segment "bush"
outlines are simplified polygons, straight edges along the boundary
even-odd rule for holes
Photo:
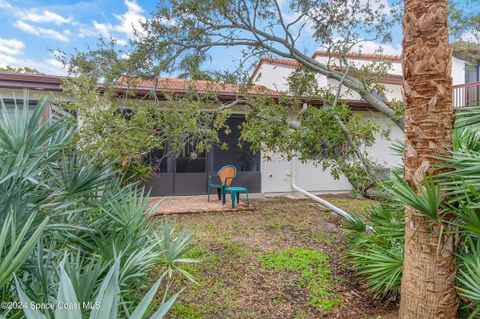
[[[81,309],[70,312],[68,317],[63,311],[48,309],[40,312],[29,308],[24,309],[24,315],[28,318],[115,318],[120,317],[139,318],[148,313],[154,318],[162,318],[176,298],[177,294],[161,304],[153,298],[159,289],[162,277],[170,280],[173,273],[181,273],[181,263],[195,260],[182,259],[183,253],[189,249],[192,233],[185,229],[177,234],[168,222],[158,223],[150,218],[157,207],[148,207],[148,202],[143,189],[133,184],[124,185],[111,163],[102,163],[79,154],[72,144],[73,128],[68,117],[57,120],[50,119],[42,122],[42,115],[49,103],[48,99],[40,100],[32,116],[28,115],[28,100],[24,99],[23,110],[15,109],[14,119],[10,119],[2,101],[3,117],[0,121],[0,220],[3,226],[0,231],[0,296],[2,300],[11,301],[19,300],[45,304],[60,301],[87,303],[100,300],[102,305],[100,310]],[[151,287],[147,276],[155,269],[163,269],[159,280]],[[11,309],[0,315],[16,318],[23,317],[19,309]],[[157,304],[158,310],[154,312],[150,303]],[[160,239],[156,233],[159,227],[161,235]]]
[[[432,224],[441,224],[443,228],[439,236],[447,233],[455,236],[455,246],[458,258],[457,289],[462,302],[462,309],[469,318],[479,318],[480,312],[480,164],[480,135],[474,125],[480,123],[480,107],[473,107],[464,112],[459,112],[460,116],[459,126],[453,131],[453,149],[448,157],[441,158],[443,163],[438,167],[443,173],[432,178],[426,176],[422,185],[409,186],[399,175],[393,174],[391,180],[385,183],[391,199],[371,208],[363,219],[357,217],[346,225],[351,245],[348,255],[358,272],[365,276],[366,285],[378,296],[398,296],[400,286],[403,262],[404,230],[404,207],[408,205],[414,208]],[[398,143],[396,150],[403,153],[404,147]]]
[[[348,258],[353,262],[355,267],[361,274],[365,276],[366,286],[370,288],[376,296],[397,298],[399,293],[403,263],[404,227],[403,207],[392,203],[385,203],[375,205],[369,208],[365,215],[365,223],[357,217],[355,222],[349,222],[346,226],[348,233],[348,238],[351,244],[348,254]],[[363,224],[363,228],[358,226]]]

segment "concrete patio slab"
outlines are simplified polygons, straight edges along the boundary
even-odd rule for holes
[[[210,202],[207,201],[207,195],[200,195],[198,196],[183,196],[161,197],[150,197],[149,202],[149,206],[153,206],[154,204],[159,203],[159,206],[156,212],[156,215],[186,214],[193,213],[206,213],[229,212],[253,211],[254,209],[252,202],[249,207],[241,198],[240,203],[232,210],[230,198],[227,195],[227,200],[225,205],[222,205],[221,201],[215,196],[210,196]]]

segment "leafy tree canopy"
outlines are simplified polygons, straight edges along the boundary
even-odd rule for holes
[[[345,100],[350,91],[354,91],[402,128],[401,104],[387,99],[384,86],[379,82],[388,72],[391,64],[387,61],[376,61],[367,66],[353,65],[342,55],[373,40],[385,43],[391,40],[391,28],[396,22],[398,7],[379,2],[348,1],[342,0],[290,1],[288,12],[282,12],[279,1],[212,0],[204,1],[175,0],[167,2],[160,1],[152,18],[146,21],[127,52],[121,52],[115,45],[115,40],[103,41],[97,50],[79,53],[69,59],[63,58],[72,73],[84,76],[107,87],[114,86],[118,78],[123,76],[155,78],[178,71],[184,78],[221,80],[242,84],[248,87],[252,84],[247,76],[248,62],[263,56],[276,56],[295,59],[303,66],[289,78],[289,88],[280,100],[248,96],[228,105],[222,105],[214,111],[217,117],[234,105],[245,104],[251,108],[242,131],[242,139],[252,144],[256,150],[285,150],[286,157],[297,156],[303,160],[314,160],[325,168],[330,167],[336,177],[348,173],[349,181],[362,192],[374,185],[379,178],[377,166],[368,156],[367,150],[382,131],[371,117],[366,119],[352,112]],[[201,71],[200,66],[208,57],[210,50],[217,47],[237,47],[243,55],[235,72],[217,72],[210,74]],[[301,34],[308,30],[312,31],[309,44],[341,56],[321,63],[307,54],[301,46]],[[318,73],[337,80],[340,88],[332,90],[319,89],[315,77]],[[323,105],[314,105],[309,102],[323,100]]]
[[[403,128],[402,103],[390,98],[381,80],[389,73],[392,64],[388,61],[376,61],[363,65],[354,64],[344,56],[349,51],[359,51],[372,40],[383,45],[392,40],[392,30],[398,25],[401,7],[398,3],[384,1],[340,0],[290,0],[287,5],[277,0],[173,0],[159,2],[155,11],[136,33],[136,37],[127,48],[119,50],[114,40],[103,40],[97,50],[79,53],[69,59],[62,57],[72,73],[79,74],[105,86],[114,86],[117,79],[122,76],[155,78],[169,74],[179,74],[184,78],[196,80],[218,80],[250,86],[252,81],[248,76],[249,67],[261,57],[272,56],[296,60],[302,66],[288,79],[289,89],[282,93],[282,99],[272,99],[247,96],[227,105],[222,105],[217,101],[215,112],[217,116],[234,105],[245,104],[251,108],[242,131],[242,139],[249,142],[258,150],[284,151],[287,157],[297,156],[303,160],[313,160],[325,167],[331,167],[335,176],[355,172],[349,179],[357,187],[363,190],[375,184],[380,177],[378,166],[368,157],[368,148],[380,134],[388,135],[388,130],[382,130],[375,122],[373,116],[366,118],[352,112],[345,98],[353,91],[378,111],[392,120],[398,127]],[[241,54],[236,70],[207,72],[201,70],[202,64],[209,59],[212,49],[235,47]],[[317,73],[338,81],[338,88],[320,90],[316,80]],[[321,62],[311,56],[314,49],[330,52],[330,58]],[[458,13],[453,12],[451,17],[458,30],[465,30]],[[322,108],[311,102],[323,100]],[[330,145],[341,145],[337,149]]]
[[[28,67],[13,67],[8,65],[4,67],[0,67],[0,72],[23,73],[38,74],[41,74],[37,69]]]

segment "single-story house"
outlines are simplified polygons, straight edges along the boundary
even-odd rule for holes
[[[233,108],[232,116],[228,120],[228,124],[232,130],[231,134],[219,136],[230,146],[226,151],[215,146],[209,151],[191,158],[191,149],[187,146],[182,154],[177,158],[169,157],[157,164],[156,171],[148,183],[154,196],[206,194],[207,176],[227,164],[234,164],[238,170],[236,182],[240,185],[248,187],[252,193],[283,193],[292,191],[292,167],[295,172],[295,184],[308,191],[322,193],[347,192],[352,189],[346,178],[334,179],[329,172],[311,163],[290,162],[278,154],[266,154],[252,153],[249,148],[240,148],[237,143],[240,135],[239,126],[244,120],[247,108],[239,104]],[[13,97],[19,98],[23,96],[23,90],[28,89],[32,111],[39,97],[46,94],[61,95],[61,85],[64,78],[57,76],[11,73],[0,73],[0,93],[3,97],[8,109],[13,110]],[[254,94],[262,94],[274,97],[278,95],[278,91],[285,91],[287,87],[287,77],[300,66],[296,61],[272,58],[262,58],[250,77],[256,85],[252,89]],[[388,167],[398,164],[402,161],[398,156],[393,155],[389,148],[392,140],[403,139],[403,133],[387,118],[373,109],[355,93],[345,92],[347,101],[355,112],[360,112],[364,117],[373,118],[385,128],[391,128],[390,140],[378,135],[375,145],[368,150],[369,156]],[[476,104],[480,99],[480,69],[465,58],[453,56],[452,73],[455,106],[464,106]],[[236,85],[168,78],[161,78],[155,85],[160,100],[165,91],[181,94],[191,87],[199,91],[215,91],[223,103],[228,104],[242,96],[242,89]],[[383,80],[389,99],[394,98],[401,100],[402,85],[403,81],[400,57],[387,55],[350,53],[346,57],[355,64],[362,65],[378,59],[389,60],[392,66],[391,71]],[[134,90],[138,96],[150,94],[154,85],[152,81],[140,81]],[[319,84],[324,87],[329,86],[334,87],[339,83],[335,80],[318,74]],[[335,59],[334,55],[323,52],[316,52],[313,56],[320,61]],[[118,90],[128,89],[119,85]]]

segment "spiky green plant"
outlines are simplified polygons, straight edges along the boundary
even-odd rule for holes
[[[404,225],[403,206],[392,202],[374,205],[368,209],[363,218],[357,217],[359,220],[352,224],[347,225],[347,237],[350,242],[351,246],[348,252],[348,259],[353,262],[355,268],[359,273],[365,277],[366,286],[372,290],[378,296],[398,296],[400,285],[403,262],[403,247]]]
[[[435,179],[426,176],[422,187],[412,187],[406,184],[399,174],[393,174],[392,179],[382,184],[391,192],[391,198],[397,207],[392,215],[385,209],[389,204],[383,203],[372,208],[363,219],[347,226],[352,247],[349,252],[349,257],[358,271],[365,276],[366,284],[378,295],[392,294],[398,292],[401,276],[404,238],[403,223],[403,209],[405,205],[411,206],[433,223],[442,224],[445,231],[455,234],[459,268],[457,276],[458,291],[463,303],[462,308],[470,318],[480,318],[480,168],[480,135],[477,128],[480,123],[480,107],[472,107],[467,110],[457,112],[457,126],[453,134],[453,147],[450,151],[450,155],[439,159],[443,162],[435,168],[443,170]],[[404,146],[398,142],[394,147],[398,154],[403,154]]]
[[[480,313],[480,238],[468,237],[466,241],[465,249],[463,253],[459,254],[460,265],[457,277],[458,283],[458,292],[460,296],[466,303],[466,308],[471,311],[469,318],[477,318]]]
[[[432,221],[438,220],[441,209],[442,199],[440,185],[434,181],[432,177],[424,177],[423,185],[414,189],[408,185],[404,179],[398,175],[394,174],[392,176],[393,187],[389,191],[393,194],[395,199],[401,203],[415,208],[418,212],[428,217]]]
[[[48,218],[46,218],[34,229],[32,229],[32,224],[36,217],[36,215],[32,214],[18,233],[15,228],[14,216],[11,212],[4,221],[0,233],[0,288],[8,284],[14,273],[18,271],[23,265],[31,253],[44,230],[48,222]]]
[[[158,263],[163,266],[168,276],[172,277],[175,272],[180,273],[192,281],[194,281],[190,273],[181,267],[181,264],[186,263],[195,263],[199,261],[198,259],[190,258],[186,257],[192,247],[189,243],[192,239],[194,232],[188,229],[187,226],[182,227],[179,231],[177,231],[175,222],[170,223],[167,218],[164,218],[161,226],[161,230],[156,234],[156,244],[158,245],[158,249],[163,252],[158,258]]]
[[[41,118],[51,101],[41,98],[33,113],[28,111],[29,103],[25,96],[22,111],[17,105],[11,119],[7,113],[5,103],[1,102],[3,115],[0,121],[0,262],[0,299],[5,300],[29,299],[36,303],[45,303],[57,300],[87,302],[97,299],[107,306],[95,311],[42,313],[29,309],[24,314],[15,309],[0,314],[12,318],[41,318],[54,316],[60,318],[85,318],[87,314],[92,318],[142,317],[160,286],[159,280],[143,299],[137,296],[150,288],[149,276],[153,270],[166,264],[159,262],[166,252],[157,241],[155,234],[157,229],[155,221],[151,219],[156,207],[149,207],[144,190],[136,185],[122,185],[119,177],[108,162],[100,165],[72,145],[73,128],[66,119],[54,120]],[[173,236],[166,239],[163,244],[169,246],[169,257],[172,251],[182,252],[190,246],[191,236],[179,241]],[[153,319],[162,317],[176,298],[171,299],[154,314]],[[174,263],[188,262],[177,257]],[[14,273],[18,279],[16,283],[13,279]]]
[[[121,291],[119,286],[120,260],[117,259],[106,275],[101,283],[98,293],[90,304],[82,303],[78,299],[74,284],[66,271],[63,262],[60,266],[60,279],[58,285],[58,291],[54,300],[48,300],[54,309],[54,319],[80,319],[84,318],[95,319],[117,319],[119,314],[120,298]],[[134,319],[140,319],[144,318],[160,286],[163,277],[162,275],[154,284],[127,318]],[[20,301],[27,306],[22,308],[27,319],[46,319],[50,317],[34,307],[35,303],[29,298],[22,288],[20,283],[16,278],[16,287]],[[159,319],[163,318],[175,301],[179,293],[177,293],[169,299],[161,304],[159,308],[148,318],[153,319]]]

